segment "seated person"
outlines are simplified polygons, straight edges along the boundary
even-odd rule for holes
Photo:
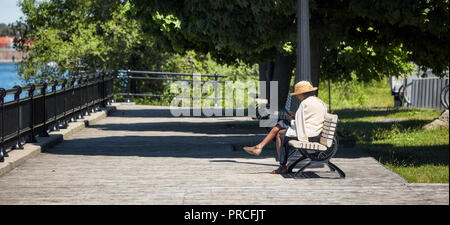
[[[258,144],[254,146],[249,147],[249,146],[244,147],[243,149],[249,153],[257,156],[260,155],[264,147],[268,144],[275,138],[276,138],[276,147],[279,158],[279,149],[280,147],[282,134],[284,133],[289,126],[289,120],[294,118],[295,113],[290,111],[289,110],[291,102],[291,97],[292,96],[288,95],[285,105],[285,109],[287,113],[286,115],[287,119],[281,120],[278,121],[276,125],[272,128],[267,136]]]
[[[291,125],[280,139],[281,142],[280,147],[280,167],[276,170],[272,171],[272,174],[283,174],[289,172],[286,165],[287,163],[289,146],[288,143],[291,140],[297,140],[305,142],[320,142],[320,136],[327,111],[327,107],[324,102],[314,95],[314,91],[318,88],[313,86],[307,81],[301,81],[295,85],[295,91],[292,95],[296,95],[301,103],[295,115],[295,120],[291,120]]]
[[[318,98],[314,96],[314,91],[318,89],[312,86],[308,81],[301,81],[295,85],[295,92],[290,95],[293,96],[297,96],[301,103],[294,117],[291,115],[288,117],[290,121],[290,125],[285,130],[279,123],[274,127],[266,138],[258,146],[243,148],[248,152],[252,154],[258,155],[262,152],[262,147],[273,139],[274,133],[277,138],[277,150],[280,160],[280,167],[276,170],[272,171],[272,174],[283,174],[289,172],[286,165],[287,164],[288,150],[289,149],[288,142],[290,140],[298,140],[308,142],[318,142],[320,139],[320,134],[322,131],[323,124],[327,110],[327,108],[324,102]]]

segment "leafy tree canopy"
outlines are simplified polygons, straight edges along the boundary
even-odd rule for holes
[[[16,48],[28,52],[27,57],[20,63],[19,72],[24,79],[39,78],[45,79],[54,78],[60,78],[61,74],[65,74],[69,76],[77,74],[83,71],[90,72],[103,69],[107,70],[116,69],[141,69],[149,65],[156,65],[155,61],[159,59],[159,54],[153,50],[152,40],[143,38],[138,25],[136,21],[129,19],[126,15],[130,8],[130,4],[118,1],[96,0],[61,0],[47,1],[21,0],[19,4],[26,18],[14,26],[22,31],[22,40],[17,41]],[[27,45],[25,40],[32,40],[32,45]]]
[[[0,36],[14,36],[15,34],[14,30],[9,26],[7,24],[1,23],[0,24]]]
[[[394,75],[404,74],[412,68],[407,63],[411,61],[419,65],[433,69],[437,75],[448,69],[449,59],[449,27],[448,0],[401,0],[395,1],[381,0],[341,0],[337,1],[317,0],[310,0],[310,14],[311,38],[316,38],[322,41],[321,75],[326,78],[339,79],[349,79],[351,72],[355,72],[361,80],[378,79],[387,74]],[[181,52],[192,49],[202,52],[211,52],[213,57],[231,63],[237,58],[253,63],[274,60],[276,50],[286,54],[295,54],[296,44],[296,0],[251,1],[241,0],[219,1],[195,0],[166,0],[162,1],[130,0],[132,4],[131,15],[139,20],[144,31],[148,36],[155,37],[157,47],[168,51]]]

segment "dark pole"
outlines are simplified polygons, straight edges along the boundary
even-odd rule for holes
[[[297,21],[296,19],[297,27],[297,55],[296,66],[295,83],[304,80],[311,82],[310,65],[310,48],[309,25],[309,0],[297,0]],[[292,103],[292,109],[296,111],[300,103],[297,98],[293,98]]]
[[[309,0],[297,0],[297,50],[296,79],[296,83],[302,80],[311,81],[310,66],[310,41],[309,28],[310,30],[309,23]]]
[[[329,79],[328,81],[328,85],[329,99],[329,112],[331,112],[331,84]]]

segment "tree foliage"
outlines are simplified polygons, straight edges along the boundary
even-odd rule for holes
[[[0,23],[0,36],[14,36],[15,34],[14,30],[12,29],[14,28],[10,28],[12,27],[4,23]]]
[[[378,79],[387,75],[399,75],[411,69],[407,64],[412,61],[419,65],[433,69],[437,75],[448,69],[449,55],[449,27],[448,0],[401,0],[395,1],[381,0],[370,0],[366,1],[350,0],[329,1],[325,0],[310,0],[310,15],[311,37],[322,40],[321,76],[333,79],[350,79],[353,71],[363,80]],[[296,0],[255,1],[243,0],[221,1],[197,0],[166,0],[162,1],[130,0],[133,6],[131,11],[134,18],[139,20],[145,33],[156,38],[156,46],[167,51],[181,52],[192,49],[202,52],[211,52],[213,57],[228,62],[233,62],[236,58],[252,63],[274,60],[277,50],[285,54],[296,54]]]
[[[45,1],[29,0],[23,0],[18,3],[26,17],[18,22],[13,26],[22,34],[15,44],[16,49],[27,52],[26,58],[19,63],[18,69],[22,78],[29,82],[38,82],[74,76],[84,72],[93,72],[101,70],[114,70],[119,69],[165,71],[169,72],[222,74],[228,75],[230,80],[256,78],[257,68],[249,66],[240,61],[235,61],[233,65],[217,64],[208,53],[185,51],[177,53],[164,51],[155,44],[155,36],[142,32],[141,27],[134,17],[130,16],[131,4],[125,0],[49,0]],[[168,94],[168,82],[160,80],[145,81],[139,80],[116,79],[115,92],[127,92],[130,86],[132,93]],[[157,15],[154,17],[170,25],[160,24],[162,28],[168,30],[177,25],[177,19]]]
[[[28,53],[27,57],[20,63],[19,72],[24,79],[37,78],[45,79],[58,78],[63,74],[69,76],[85,72],[91,72],[100,70],[125,69],[141,69],[150,65],[156,65],[160,55],[153,48],[151,39],[144,38],[136,21],[125,16],[130,9],[130,4],[117,1],[97,0],[90,1],[86,0],[62,0],[46,1],[24,0],[19,2],[26,19],[17,23],[15,27],[22,30],[22,40],[17,41],[16,48]],[[32,45],[24,44],[27,39],[32,41]]]
[[[117,69],[150,70],[192,73],[214,73],[233,74],[238,73],[242,76],[255,73],[255,68],[248,67],[241,62],[233,62],[237,65],[218,65],[206,51],[204,54],[191,51],[183,51],[178,53],[164,51],[156,46],[154,36],[143,33],[134,17],[130,17],[131,4],[127,1],[91,0],[57,0],[47,1],[23,0],[18,3],[26,18],[15,23],[15,29],[22,31],[22,37],[16,43],[16,48],[29,53],[27,58],[20,64],[20,72],[26,78],[46,77],[55,78],[63,74],[72,75],[83,71],[110,70]],[[176,21],[167,16],[165,23],[176,25]],[[169,25],[159,24],[165,29],[171,29]],[[33,40],[31,45],[25,44],[25,40]],[[56,63],[57,67],[49,66],[49,64]]]

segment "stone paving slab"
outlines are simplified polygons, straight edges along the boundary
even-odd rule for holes
[[[23,163],[27,160],[38,155],[43,151],[61,142],[66,138],[76,132],[80,131],[84,128],[90,124],[94,124],[98,121],[105,118],[110,113],[115,110],[115,107],[108,106],[99,111],[86,116],[82,119],[69,123],[67,129],[61,129],[57,131],[53,131],[49,133],[49,137],[36,137],[37,143],[27,143],[23,145],[24,149],[18,149],[7,152],[9,156],[4,158],[4,162],[0,162],[0,176],[10,171]]]
[[[110,116],[67,138],[63,142],[27,161],[20,166],[0,177],[0,204],[200,204],[232,205],[237,204],[266,204],[270,205],[287,204],[439,204],[449,204],[449,184],[410,184],[401,177],[394,173],[360,150],[351,148],[340,148],[332,162],[339,166],[348,176],[344,179],[339,179],[338,173],[330,172],[328,168],[311,168],[306,170],[309,179],[295,179],[290,176],[273,175],[269,172],[277,167],[274,150],[265,150],[261,156],[252,156],[241,150],[231,147],[236,143],[253,143],[262,139],[267,131],[254,125],[254,121],[247,117],[222,117],[214,118],[192,117],[187,118],[171,117],[167,108],[151,106],[125,105],[117,105],[117,111]]]

